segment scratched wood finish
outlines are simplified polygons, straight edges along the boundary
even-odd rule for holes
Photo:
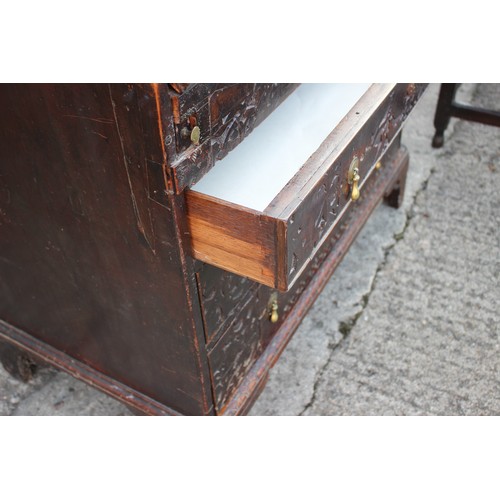
[[[403,186],[408,166],[408,154],[405,148],[397,147],[391,147],[384,160],[386,164],[380,171],[376,171],[368,181],[371,195],[363,198],[348,208],[342,223],[337,226],[308,265],[300,277],[288,292],[284,293],[277,292],[280,314],[279,322],[272,324],[265,315],[260,322],[260,336],[258,342],[253,341],[259,348],[238,351],[239,364],[244,363],[248,368],[242,377],[241,368],[234,372],[239,378],[232,380],[232,388],[237,385],[235,392],[218,397],[226,403],[221,409],[217,408],[218,414],[231,415],[245,415],[264,387],[270,369],[278,359],[290,339],[316,298],[324,287],[374,209],[382,199],[390,198],[393,192]],[[261,303],[266,303],[266,294],[277,293],[262,285],[258,289],[258,298]],[[224,371],[226,378],[231,370],[232,359],[228,357],[225,361]],[[221,342],[231,343],[232,335],[230,331],[222,338]]]
[[[135,413],[147,415],[162,415],[175,416],[182,414],[172,409],[164,402],[160,402],[142,392],[127,385],[114,378],[108,376],[93,368],[89,364],[79,361],[72,357],[27,333],[0,320],[0,339],[6,340],[13,350],[10,357],[17,356],[28,357],[30,363],[34,362],[38,367],[42,363],[48,364],[66,372],[77,379],[82,380],[91,386],[124,403]],[[3,353],[0,362],[4,362]],[[0,350],[3,351],[3,347],[0,343]]]
[[[170,172],[173,179],[175,192],[180,193],[185,188],[191,186],[198,180],[213,166],[214,162],[221,159],[236,146],[296,88],[298,84],[255,83],[221,84],[196,83],[191,85],[181,84],[171,84],[169,94],[172,105],[172,115],[167,117],[166,134],[165,139],[170,161]],[[200,143],[196,146],[191,144],[190,132],[194,125],[199,126],[201,131]]]
[[[0,85],[0,277],[0,335],[2,339],[29,349],[68,371],[78,366],[77,374],[119,399],[134,404],[136,393],[180,413],[201,415],[214,413],[209,372],[195,281],[183,249],[178,220],[179,200],[166,193],[165,162],[158,109],[158,87],[149,85],[86,85]],[[137,402],[138,407],[152,412],[155,405]]]
[[[343,210],[350,202],[350,188],[347,182],[349,165],[354,157],[360,158],[360,175],[363,182],[374,169],[374,165],[398,134],[409,113],[413,108],[426,85],[398,84],[394,85],[374,85],[285,187],[262,213],[193,191],[186,191],[186,196],[192,251],[195,258],[283,291],[288,290],[317,251],[321,244],[341,218]]]

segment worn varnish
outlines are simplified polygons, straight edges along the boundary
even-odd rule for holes
[[[0,90],[0,227],[0,318],[43,343],[34,349],[45,352],[47,345],[92,368],[94,381],[103,375],[160,402],[174,410],[189,414],[212,414],[213,404],[196,285],[185,256],[174,214],[178,202],[167,190],[155,89],[148,85],[1,85]],[[13,330],[0,326],[0,336],[12,341]],[[116,396],[127,402],[129,394],[124,389]]]

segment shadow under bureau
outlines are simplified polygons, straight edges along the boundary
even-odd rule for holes
[[[0,357],[8,371],[27,380],[38,364],[49,363],[115,397],[138,412],[147,414],[224,415],[246,414],[264,386],[269,371],[376,205],[383,199],[396,208],[401,203],[409,157],[400,140],[403,124],[424,90],[424,84],[305,84],[126,84],[36,85],[0,85]]]

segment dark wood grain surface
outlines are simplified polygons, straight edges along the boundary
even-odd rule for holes
[[[0,317],[6,322],[101,373],[187,414],[211,414],[213,408],[207,360],[200,352],[205,347],[194,276],[190,282],[175,215],[177,209],[174,198],[167,195],[156,91],[151,85],[87,85],[0,85],[0,257]]]

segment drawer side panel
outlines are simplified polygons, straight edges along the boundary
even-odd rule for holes
[[[277,273],[276,268],[277,259],[276,238],[276,220],[254,211],[247,210],[241,207],[191,191],[187,191],[186,196],[188,211],[187,215],[192,247],[193,256],[202,261],[217,266],[241,276],[247,277],[272,287],[276,286]]]

